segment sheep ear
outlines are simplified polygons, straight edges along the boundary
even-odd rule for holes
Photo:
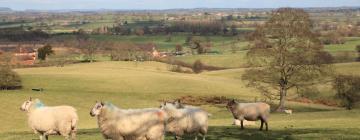
[[[29,101],[32,101],[32,97],[31,98],[30,96]]]
[[[177,101],[176,99],[176,103],[181,104],[181,102],[179,98]]]
[[[99,103],[103,106],[104,106],[104,102]]]

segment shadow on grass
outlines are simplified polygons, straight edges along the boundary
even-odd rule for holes
[[[296,128],[279,130],[259,131],[258,129],[250,128],[242,130],[238,127],[234,126],[213,126],[209,128],[207,140],[265,140],[277,140],[281,139],[285,140],[306,139],[360,139],[360,129],[331,129],[327,128],[321,129],[294,129]],[[0,133],[0,140],[38,140],[38,136],[30,132],[11,132],[9,133]],[[98,129],[83,129],[78,131],[77,138],[81,140],[99,140],[103,139],[101,134]],[[53,136],[49,138],[52,140],[58,140],[63,139],[63,137],[57,136]],[[167,134],[166,140],[172,140],[175,138],[171,135]],[[182,138],[185,140],[193,140],[194,138],[190,136],[186,136]]]
[[[355,139],[360,137],[360,129],[330,129],[326,128],[322,129],[293,129],[295,128],[290,129],[278,130],[260,131],[257,129],[252,128],[242,130],[238,127],[232,126],[224,127],[226,126],[217,126],[215,127],[210,127],[209,132],[208,140],[250,140],[248,139],[255,140],[262,140],[266,139],[270,140],[274,139],[283,139],[287,140],[298,139],[349,139]]]

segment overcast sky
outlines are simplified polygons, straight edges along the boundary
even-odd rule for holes
[[[31,9],[45,10],[66,9],[161,9],[184,8],[267,8],[290,7],[328,7],[351,6],[360,6],[360,0],[0,0],[0,7],[7,7],[18,10]]]

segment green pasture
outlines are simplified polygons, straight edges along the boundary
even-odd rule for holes
[[[102,138],[97,128],[96,119],[89,116],[89,112],[96,100],[109,101],[122,108],[139,108],[158,107],[162,99],[173,99],[179,97],[188,95],[197,96],[223,96],[248,101],[254,101],[255,98],[260,96],[256,90],[246,87],[244,82],[239,79],[244,69],[233,69],[210,72],[205,72],[201,74],[186,74],[170,72],[168,70],[169,66],[163,63],[151,62],[96,62],[98,63],[85,64],[67,65],[64,67],[49,67],[18,69],[15,70],[22,76],[24,89],[15,91],[0,91],[0,104],[3,108],[0,112],[0,139],[5,140],[34,139],[38,139],[38,136],[34,135],[27,126],[26,117],[26,113],[20,111],[19,108],[22,103],[31,96],[42,100],[45,104],[50,106],[61,105],[70,105],[75,107],[78,111],[80,121],[78,138],[81,140],[96,140]],[[289,102],[288,107],[294,109],[294,115],[289,115],[277,113],[272,113],[269,124],[271,130],[267,132],[258,132],[259,123],[255,126],[250,126],[245,130],[241,130],[237,127],[231,126],[232,120],[231,114],[225,109],[223,105],[204,105],[203,108],[211,113],[209,134],[208,138],[212,140],[263,139],[356,139],[360,138],[360,121],[357,120],[360,116],[360,110],[349,111],[339,108],[313,104],[308,104]],[[360,63],[349,63],[345,64],[340,64],[335,66],[339,72],[346,73],[356,73],[360,67]],[[44,92],[37,92],[30,90],[33,88],[44,88]],[[62,139],[62,137],[57,136],[49,138]],[[173,139],[170,135],[166,139]]]

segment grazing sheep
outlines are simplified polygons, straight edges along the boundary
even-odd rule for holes
[[[171,133],[175,135],[175,139],[179,138],[186,133],[189,134],[194,134],[195,136],[195,140],[197,140],[197,135],[201,134],[203,138],[203,140],[205,140],[206,135],[208,130],[208,120],[209,114],[205,111],[195,107],[191,106],[186,106],[181,104],[179,100],[174,103],[165,102],[159,107],[162,109],[168,114],[169,118],[166,124],[166,131]]]
[[[263,128],[263,124],[265,123],[266,127],[266,132],[268,129],[268,118],[270,114],[270,107],[268,104],[264,103],[239,103],[234,100],[230,101],[229,101],[226,107],[231,111],[235,119],[240,120],[241,122],[241,129],[244,129],[243,124],[244,120],[250,121],[254,121],[261,120],[261,125],[260,130],[264,129]]]
[[[47,140],[49,135],[61,135],[65,137],[65,139],[75,139],[76,135],[76,126],[78,121],[78,117],[76,111],[73,107],[69,106],[62,106],[48,107],[44,105],[41,101],[37,99],[34,101],[30,98],[29,100],[25,101],[22,105],[20,109],[27,112],[28,118],[28,123],[31,128],[35,134],[40,134],[40,140]]]
[[[159,109],[151,109],[153,108],[145,109],[125,110],[117,107],[110,103],[97,102],[89,114],[93,117],[97,116],[98,125],[105,139],[120,140],[160,140],[164,139],[165,127],[165,123],[167,116],[165,112]]]
[[[283,111],[286,112],[284,113],[291,115],[292,114],[292,110],[288,109]]]

